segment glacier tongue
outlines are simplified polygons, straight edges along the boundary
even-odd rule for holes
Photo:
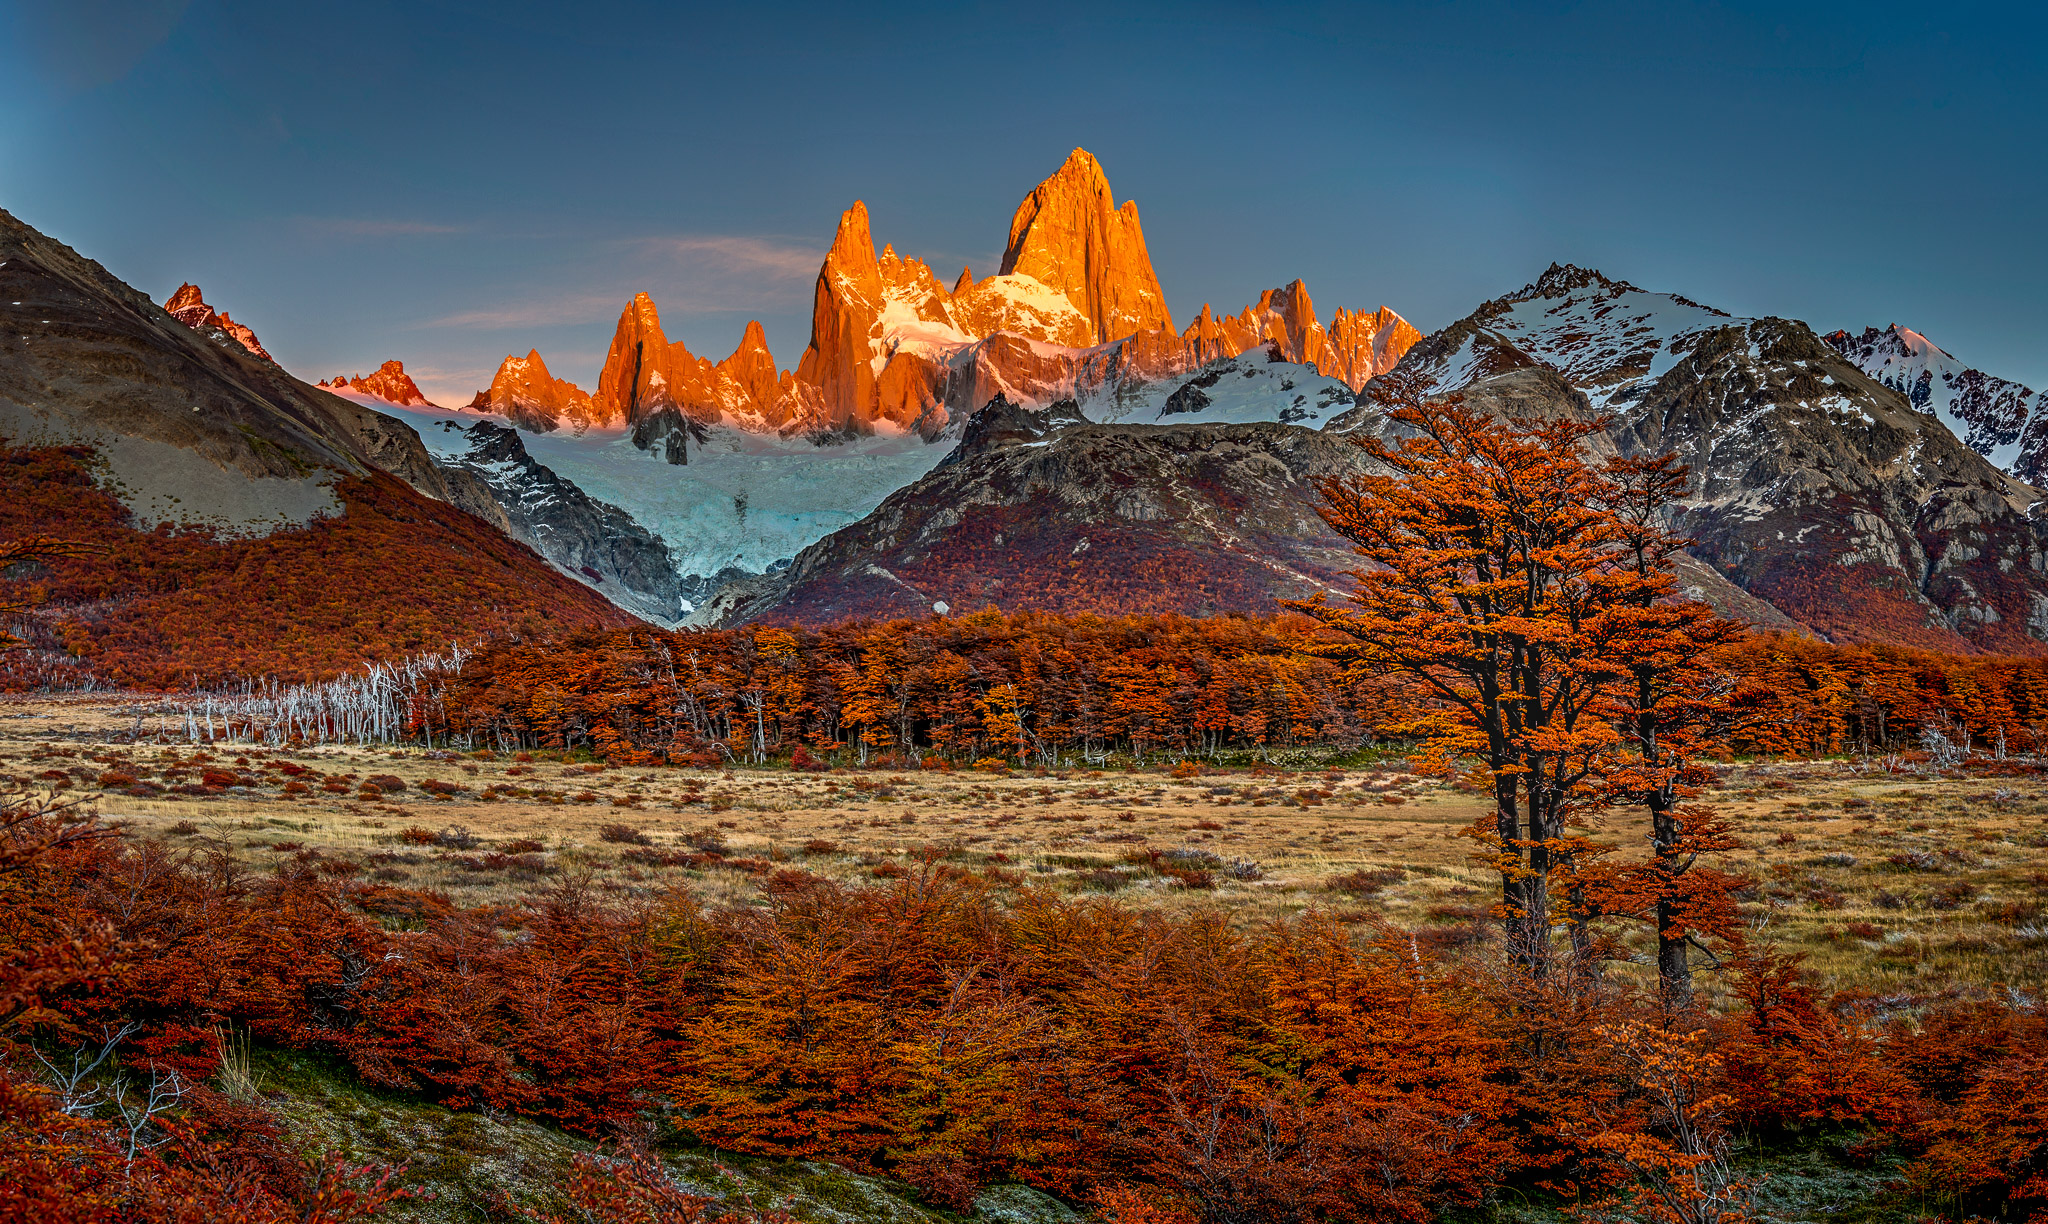
[[[915,434],[866,436],[828,445],[713,426],[691,447],[687,465],[670,465],[656,453],[638,450],[627,433],[550,434],[527,440],[536,457],[601,500],[621,506],[668,543],[682,575],[713,585],[729,571],[762,574],[831,532],[865,517],[889,494],[921,477],[942,459],[952,443],[927,443]]]
[[[738,573],[763,574],[822,537],[865,516],[890,493],[915,481],[942,460],[953,442],[926,443],[915,434],[862,436],[828,445],[711,425],[701,441],[693,437],[687,465],[669,465],[657,451],[640,451],[626,429],[521,433],[526,450],[538,461],[597,500],[619,507],[667,544],[685,587],[706,594]],[[379,402],[379,410],[412,423],[436,458],[455,459],[468,453],[470,441],[462,427],[481,419],[504,425],[502,418],[467,412],[405,408]]]

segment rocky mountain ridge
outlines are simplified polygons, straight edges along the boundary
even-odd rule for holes
[[[264,533],[338,510],[331,488],[336,475],[388,471],[420,494],[492,520],[499,512],[489,495],[466,480],[452,480],[434,464],[413,432],[397,421],[296,379],[272,362],[251,333],[206,303],[196,287],[187,284],[169,299],[175,315],[64,245],[0,211],[0,288],[17,318],[0,337],[0,434],[16,444],[93,446],[132,513],[143,523],[192,523],[230,534]]]
[[[1288,363],[1307,364],[1355,389],[1392,366],[1421,335],[1391,310],[1338,310],[1326,329],[1302,281],[1268,291],[1236,315],[1217,316],[1207,304],[1185,330],[1177,332],[1148,255],[1135,203],[1117,204],[1099,162],[1079,148],[1018,204],[998,274],[978,280],[965,268],[948,288],[926,264],[885,244],[877,256],[866,206],[858,201],[842,215],[816,281],[810,342],[792,371],[779,369],[757,322],[749,323],[734,353],[715,363],[668,339],[650,295],[640,293],[623,309],[594,394],[537,374],[538,353],[506,358],[488,392],[479,392],[471,407],[505,415],[528,429],[633,429],[665,448],[677,422],[825,439],[883,432],[912,432],[934,441],[997,396],[1039,408],[1060,399],[1103,402],[1271,343]],[[640,424],[663,414],[668,418],[645,431]]]
[[[2033,484],[2048,482],[2048,395],[1967,366],[1917,332],[1893,323],[1885,329],[1869,328],[1856,335],[1840,329],[1822,338],[1870,377],[1903,394],[1916,409],[1934,414],[1966,445],[1996,465]]]
[[[1551,370],[1568,386],[1534,402],[1534,410],[1610,414],[1610,440],[1623,453],[1675,451],[1692,469],[1685,525],[1699,540],[1693,554],[1748,593],[1835,640],[1894,641],[1944,650],[2040,653],[2048,636],[2048,538],[2038,513],[2044,494],[1994,466],[1895,388],[1873,378],[1797,320],[1737,318],[1676,295],[1651,293],[1586,269],[1555,265],[1528,287],[1490,302],[1411,349],[1403,364],[1430,377],[1440,392],[1473,392],[1523,369]]]
[[[509,534],[504,509],[475,476],[436,465],[415,430],[349,394],[333,394],[294,378],[233,334],[194,289],[174,316],[72,249],[0,211],[0,373],[1,525],[9,537],[44,535],[96,545],[96,550],[47,563],[52,615],[64,630],[40,642],[57,675],[98,667],[100,680],[156,685],[271,673],[309,680],[488,633],[620,626],[631,619],[586,586],[569,580]]]

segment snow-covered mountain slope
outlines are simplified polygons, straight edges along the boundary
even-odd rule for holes
[[[1078,401],[1082,411],[1097,422],[1115,424],[1245,424],[1271,422],[1317,428],[1353,408],[1357,397],[1342,380],[1318,373],[1314,366],[1277,360],[1269,344],[1236,356],[1211,361],[1189,378],[1101,385]]]
[[[1704,336],[1719,329],[1750,323],[1677,295],[1647,292],[1624,281],[1611,281],[1595,271],[1554,263],[1534,284],[1483,305],[1473,315],[1430,337],[1414,362],[1433,367],[1439,387],[1462,388],[1479,377],[1524,364],[1516,354],[1555,369],[1586,394],[1596,409],[1619,411],[1640,398]],[[1504,340],[1514,352],[1501,351]]]
[[[1955,435],[1994,464],[2031,482],[2041,483],[2048,470],[2048,395],[1969,367],[1915,331],[1894,324],[1884,329],[1868,328],[1859,335],[1839,330],[1823,338],[1873,379],[1905,395],[1916,409],[1934,414]]]
[[[1554,265],[1532,285],[1487,304],[1468,319],[1433,338],[1441,386],[1459,387],[1512,361],[1496,343],[1504,339],[1516,351],[1558,371],[1586,394],[1596,409],[1627,414],[1708,335],[1731,326],[1748,328],[1758,320],[1736,317],[1677,295],[1649,292],[1585,269]],[[2032,482],[2043,479],[2048,467],[2048,395],[1968,367],[1915,331],[1895,325],[1854,335],[1838,330],[1823,339],[1865,374],[1905,396],[1913,409],[1931,415],[1966,445],[1998,467]]]

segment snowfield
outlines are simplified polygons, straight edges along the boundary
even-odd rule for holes
[[[2048,394],[1971,368],[1912,329],[1894,324],[1882,331],[1872,328],[1859,335],[1839,331],[1826,339],[1872,378],[1906,395],[1916,408],[1933,414],[1953,433],[1999,468],[2035,476],[2040,465],[2041,421],[2048,413]]]
[[[1356,396],[1343,381],[1318,373],[1313,366],[1269,361],[1262,346],[1235,357],[1214,360],[1191,375],[1103,391],[1081,403],[1082,412],[1092,420],[1112,424],[1239,424],[1275,422],[1318,428],[1355,406]]]

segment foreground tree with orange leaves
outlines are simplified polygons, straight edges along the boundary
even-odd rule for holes
[[[1717,653],[1743,638],[1744,628],[1678,591],[1674,560],[1692,541],[1673,529],[1673,512],[1686,488],[1686,469],[1668,456],[1611,458],[1600,471],[1605,487],[1599,504],[1610,541],[1609,563],[1591,579],[1602,607],[1594,629],[1604,655],[1626,672],[1609,696],[1608,714],[1623,737],[1626,753],[1609,761],[1599,788],[1605,801],[1646,808],[1651,821],[1651,861],[1644,865],[1603,865],[1589,891],[1601,912],[1639,916],[1655,923],[1660,989],[1666,1006],[1685,1007],[1692,1003],[1691,951],[1707,951],[1704,939],[1735,940],[1739,925],[1731,895],[1741,882],[1732,875],[1698,863],[1701,857],[1739,847],[1726,818],[1693,800],[1712,776],[1704,758],[1724,750],[1731,730],[1733,683]]]
[[[1585,452],[1605,422],[1564,418],[1502,421],[1469,408],[1458,395],[1433,400],[1420,376],[1405,373],[1382,381],[1375,391],[1396,440],[1358,439],[1384,471],[1326,483],[1323,517],[1366,561],[1347,606],[1331,606],[1323,596],[1290,605],[1346,635],[1307,649],[1360,673],[1388,679],[1440,769],[1477,757],[1494,794],[1494,813],[1473,830],[1502,874],[1502,907],[1515,957],[1539,978],[1549,973],[1555,929],[1569,929],[1575,964],[1585,971],[1594,955],[1588,920],[1601,914],[1642,912],[1658,924],[1660,975],[1671,993],[1690,998],[1688,948],[1703,934],[1729,934],[1725,878],[1691,873],[1697,856],[1726,846],[1725,829],[1684,806],[1701,776],[1696,755],[1719,734],[1727,690],[1710,676],[1712,652],[1738,638],[1741,629],[1679,594],[1671,567],[1686,540],[1672,529],[1671,514],[1686,477],[1669,459],[1590,461]],[[1601,810],[1619,802],[1648,807],[1656,827],[1651,868],[1615,868],[1599,862],[1609,850],[1582,833]]]

